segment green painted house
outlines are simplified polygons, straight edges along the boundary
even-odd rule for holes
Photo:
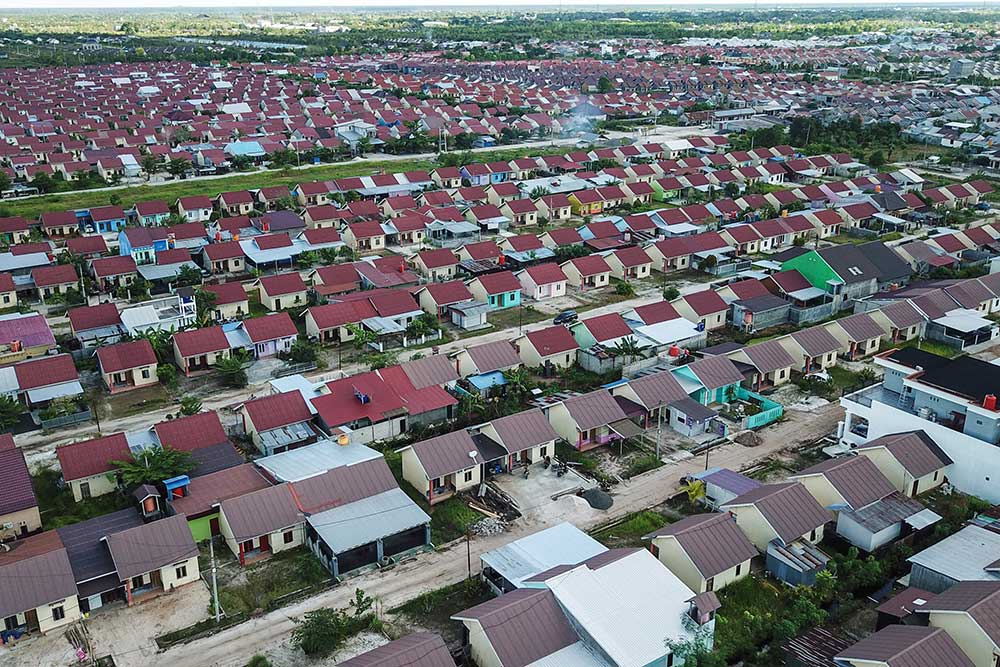
[[[831,293],[831,284],[844,282],[834,269],[824,259],[817,250],[809,250],[799,255],[782,263],[782,271],[797,270],[812,286]]]
[[[720,404],[728,404],[731,396],[735,396],[738,388],[744,378],[741,372],[729,358],[721,356],[712,356],[699,359],[689,364],[671,369],[674,376],[691,398],[703,405]]]
[[[173,513],[182,513],[186,515],[193,538],[197,542],[208,540],[214,535],[221,534],[219,523],[220,510],[219,506],[221,502],[272,486],[271,484],[253,464],[247,463],[190,479],[186,486],[171,490],[168,495],[168,504]]]

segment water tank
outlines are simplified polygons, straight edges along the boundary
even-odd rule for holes
[[[996,411],[997,409],[997,396],[993,394],[988,394],[984,397],[983,406],[985,409]]]

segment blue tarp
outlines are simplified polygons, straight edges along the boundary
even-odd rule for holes
[[[496,386],[501,386],[507,384],[502,371],[494,371],[484,374],[471,376],[467,379],[471,385],[480,391]]]

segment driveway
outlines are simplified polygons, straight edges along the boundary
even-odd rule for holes
[[[114,652],[119,667],[174,666],[197,667],[242,667],[252,655],[281,645],[295,626],[292,619],[314,609],[347,607],[357,587],[380,599],[384,608],[392,608],[420,594],[458,582],[467,576],[466,548],[463,542],[451,544],[440,551],[422,555],[391,570],[368,573],[319,595],[221,632],[211,637],[156,653],[148,632],[145,648],[127,653]],[[786,420],[760,431],[762,444],[750,448],[734,443],[712,450],[710,464],[741,471],[776,453],[810,443],[832,431],[843,417],[843,409],[835,402],[809,412],[790,412]],[[704,457],[696,457],[665,466],[635,478],[615,488],[613,507],[577,523],[580,528],[591,529],[603,523],[664,502],[679,491],[680,479],[704,468]],[[507,532],[494,536],[473,538],[469,546],[475,573],[479,555],[564,520],[558,511],[543,517],[529,515],[515,523]],[[136,637],[128,642],[129,649],[143,642]]]

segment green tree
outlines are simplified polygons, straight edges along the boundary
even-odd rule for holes
[[[110,462],[117,470],[118,474],[123,482],[127,487],[133,487],[148,483],[158,483],[165,479],[187,474],[193,470],[196,465],[192,458],[190,453],[175,449],[166,442],[162,447],[158,446],[150,447],[134,455],[132,460],[114,460]]]
[[[171,158],[167,163],[165,167],[166,172],[175,178],[182,178],[185,173],[193,167],[191,161],[185,158]]]
[[[179,269],[175,283],[177,287],[192,287],[202,284],[203,277],[201,271],[194,266],[185,264]]]
[[[237,388],[247,387],[248,382],[248,377],[244,367],[244,361],[239,354],[234,353],[232,356],[224,357],[218,360],[215,365],[215,369],[222,377],[223,383],[230,387]]]
[[[886,164],[886,159],[884,153],[880,150],[874,150],[870,155],[868,161],[869,166],[876,169],[880,168]]]
[[[668,301],[672,301],[680,297],[680,291],[676,286],[670,285],[663,290],[663,295],[664,300]]]
[[[245,667],[272,667],[272,664],[269,659],[265,656],[261,654],[255,654],[249,661]]]
[[[24,405],[14,398],[3,394],[0,398],[0,429],[8,429],[16,425],[20,420],[21,416],[25,411]]]
[[[288,357],[289,361],[298,364],[316,363],[318,357],[317,346],[301,336],[292,344]]]
[[[173,388],[176,387],[178,381],[177,376],[177,369],[172,363],[159,363],[157,366],[156,373],[158,381],[165,386],[169,388]]]
[[[611,93],[615,90],[614,85],[610,79],[606,76],[602,75],[598,80],[597,85],[597,92],[603,94]]]
[[[202,411],[202,403],[196,396],[190,395],[186,395],[181,398],[180,405],[180,411],[182,415],[189,416],[197,414]]]
[[[616,284],[615,289],[615,294],[629,298],[635,296],[636,292],[634,286],[629,282],[623,281]]]
[[[142,157],[141,166],[142,170],[145,174],[145,181],[150,181],[152,177],[163,169],[163,165],[157,156],[150,154]]]

